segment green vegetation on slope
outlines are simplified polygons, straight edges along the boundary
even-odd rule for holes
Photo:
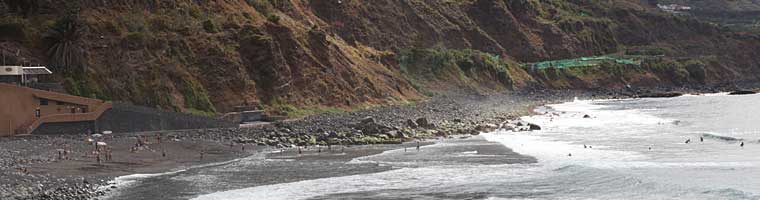
[[[510,72],[510,68],[514,68],[515,64],[504,61],[499,56],[470,49],[459,50],[449,49],[411,49],[404,51],[398,55],[399,64],[402,71],[412,83],[414,87],[426,94],[431,95],[449,89],[468,89],[480,92],[491,91],[498,91],[506,89],[512,89],[514,83]]]

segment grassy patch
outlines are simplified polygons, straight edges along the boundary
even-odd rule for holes
[[[401,71],[418,91],[427,95],[433,95],[436,91],[431,88],[442,86],[465,88],[479,90],[488,85],[496,85],[502,88],[512,88],[513,82],[509,68],[513,67],[513,64],[504,60],[497,55],[495,55],[471,49],[465,49],[461,50],[440,48],[438,49],[410,49],[402,51],[398,56]]]

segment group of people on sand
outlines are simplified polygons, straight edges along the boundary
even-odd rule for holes
[[[94,152],[96,159],[97,163],[102,163],[102,161],[111,161],[112,159],[112,149],[109,147],[103,147],[105,148],[100,148]],[[101,154],[103,155],[103,159],[101,159]]]

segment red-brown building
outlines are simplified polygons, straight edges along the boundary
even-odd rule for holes
[[[0,83],[0,136],[10,136],[22,134],[30,134],[41,125],[47,123],[95,122],[103,113],[112,107],[111,102],[40,90],[20,86],[14,84]]]
[[[93,99],[74,96],[55,92],[34,89],[24,86],[30,86],[37,85],[42,77],[53,73],[44,66],[0,66],[0,136],[9,136],[23,134],[31,134],[40,126],[47,123],[70,123],[93,122],[99,118],[104,112],[112,107],[110,102]]]

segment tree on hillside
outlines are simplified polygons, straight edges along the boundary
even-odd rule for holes
[[[52,28],[47,31],[44,35],[44,41],[47,48],[47,56],[51,66],[55,69],[65,72],[69,72],[73,70],[83,70],[85,66],[84,50],[80,45],[82,35],[86,28],[79,18],[77,13],[71,13],[62,18],[55,23]]]

